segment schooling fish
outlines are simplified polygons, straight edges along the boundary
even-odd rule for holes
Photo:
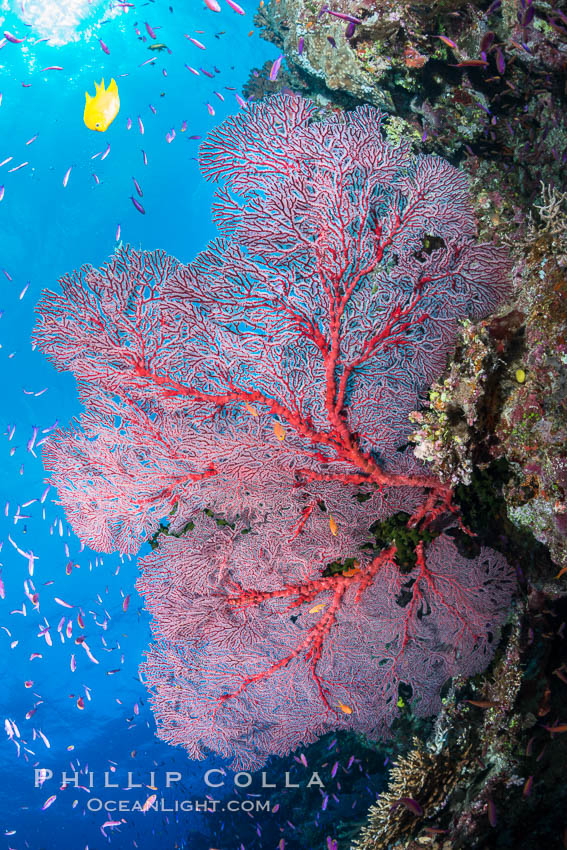
[[[96,93],[94,97],[90,95],[86,91],[86,101],[84,113],[84,122],[87,127],[92,130],[102,132],[106,131],[118,113],[120,106],[118,91],[116,81],[112,79],[107,89],[105,89],[104,78],[100,85],[95,83]]]

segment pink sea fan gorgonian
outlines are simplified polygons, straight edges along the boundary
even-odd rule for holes
[[[451,675],[472,675],[484,669],[493,652],[497,629],[504,620],[515,580],[503,556],[485,548],[472,561],[460,555],[451,537],[443,535],[418,552],[416,567],[402,574],[391,550],[370,558],[360,556],[359,569],[322,577],[320,563],[346,550],[342,541],[329,541],[328,525],[321,514],[301,548],[287,542],[285,525],[273,517],[247,533],[245,522],[220,528],[205,514],[196,519],[193,531],[181,537],[169,537],[140,563],[144,573],[137,584],[153,617],[155,641],[140,671],[149,687],[160,738],[185,747],[191,758],[203,758],[211,751],[230,758],[234,769],[253,770],[262,766],[270,755],[282,755],[336,728],[352,729],[374,737],[385,736],[398,713],[399,686],[403,684],[417,716],[430,716],[440,708],[440,688]]]
[[[169,563],[154,552],[144,562],[140,588],[153,615],[156,640],[145,667],[162,733],[198,755],[218,737],[217,750],[232,755],[236,764],[256,764],[332,726],[384,730],[394,716],[396,681],[408,682],[419,711],[433,710],[441,681],[458,670],[477,670],[489,657],[488,624],[498,625],[510,594],[509,568],[494,552],[465,563],[446,535],[417,543],[413,578],[397,563],[395,542],[370,555],[358,548],[370,542],[372,524],[403,510],[421,535],[456,521],[451,489],[420,466],[406,446],[410,414],[452,350],[458,320],[486,315],[508,290],[509,262],[505,249],[475,242],[475,221],[464,175],[441,158],[411,155],[408,143],[391,146],[381,135],[382,114],[369,106],[319,121],[315,105],[298,97],[277,96],[249,106],[214,130],[201,147],[201,168],[206,178],[221,182],[213,212],[222,235],[186,266],[163,254],[121,248],[103,269],[84,268],[61,279],[61,293],[44,293],[34,340],[59,368],[74,372],[86,410],[75,428],[55,431],[43,457],[73,528],[86,544],[104,551],[134,552],[152,535],[162,551],[176,555]],[[287,706],[273,729],[267,727],[269,680],[282,680]],[[349,639],[350,620],[368,624],[380,653],[380,671],[374,670],[368,641]],[[215,553],[216,529],[204,521],[203,510],[229,524]],[[436,671],[426,681],[404,664],[413,655]],[[187,538],[178,544],[157,533],[161,520],[174,512],[170,530]],[[242,655],[227,637],[231,629],[242,630]],[[380,632],[379,619],[391,622],[391,641]]]

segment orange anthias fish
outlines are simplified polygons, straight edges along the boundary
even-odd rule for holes
[[[283,441],[285,438],[285,434],[286,434],[285,430],[279,422],[276,419],[273,424],[273,430],[275,435],[278,440]]]
[[[90,130],[102,132],[106,131],[117,115],[120,107],[120,103],[116,81],[112,79],[107,89],[105,89],[104,78],[99,85],[95,81],[95,87],[96,93],[94,97],[85,92],[86,97],[86,101],[84,113],[84,123]]]
[[[250,405],[246,400],[245,402],[245,407],[248,412],[254,417],[258,417],[258,413],[256,407],[252,405]]]
[[[333,536],[337,536],[338,532],[338,526],[336,521],[332,515],[330,515],[329,518],[329,525],[331,533]]]

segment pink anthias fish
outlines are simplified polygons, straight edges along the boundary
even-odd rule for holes
[[[238,13],[238,14],[245,15],[245,13],[244,9],[240,6],[233,0],[225,0],[228,4],[233,10],[234,11]]]
[[[10,42],[14,44],[19,44],[24,42],[25,38],[20,39],[13,35],[8,31],[4,31],[4,37]]]
[[[274,81],[277,79],[283,58],[283,55],[280,55],[274,62],[272,65],[269,76],[269,81]]]
[[[121,825],[123,821],[119,821],[107,820],[100,828],[101,833],[107,838],[105,830],[107,828],[113,828]]]
[[[196,39],[195,39],[190,36],[186,35],[185,37],[200,49],[204,50],[207,48],[201,42]]]

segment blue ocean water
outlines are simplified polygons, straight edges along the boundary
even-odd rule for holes
[[[160,743],[137,669],[150,642],[149,621],[135,588],[137,560],[97,554],[83,547],[66,522],[53,488],[46,493],[40,447],[56,423],[66,425],[81,412],[72,375],[57,373],[29,341],[36,318],[33,310],[43,288],[56,289],[58,278],[83,264],[101,265],[121,241],[146,250],[161,248],[186,263],[216,235],[209,212],[214,188],[201,178],[196,161],[199,138],[239,108],[236,98],[253,68],[277,57],[276,48],[260,40],[252,22],[255,4],[241,0],[246,15],[236,14],[225,0],[218,15],[199,0],[99,4],[85,0],[23,0],[0,7],[0,276],[0,358],[3,386],[0,432],[0,576],[0,654],[2,731],[0,739],[0,850],[95,850],[109,845],[124,848],[298,848],[306,845],[293,837],[301,788],[292,799],[281,786],[286,769],[293,765],[292,783],[310,774],[293,757],[276,765],[276,790],[264,791],[255,776],[250,787],[234,790],[231,776],[214,773],[207,785],[206,770],[223,768],[218,758],[194,764],[181,749]],[[90,132],[83,123],[84,95],[102,80],[116,79],[122,104],[118,116],[105,133]],[[360,767],[361,798],[353,793],[317,802],[321,847],[325,846],[341,810],[363,814],[377,788]],[[242,811],[241,800],[279,801],[279,813]],[[201,811],[210,799],[237,799],[235,813]],[[129,810],[136,800],[140,806],[155,794],[158,806],[143,813]],[[329,761],[351,755],[331,740]],[[185,799],[193,803],[193,811],[174,811]],[[151,52],[149,45],[164,42],[170,51]],[[206,45],[204,51],[188,40],[186,34]],[[145,208],[143,215],[133,206],[131,195]],[[134,177],[144,194],[137,195]]]
[[[251,37],[253,6],[244,0],[245,16],[237,15],[225,2],[218,15],[196,0],[138,3],[131,7],[105,3],[35,1],[5,4],[0,8],[0,30],[25,40],[20,45],[7,40],[0,51],[0,163],[0,185],[5,187],[0,207],[0,359],[3,381],[0,441],[1,574],[6,598],[0,599],[0,654],[2,721],[0,756],[0,848],[100,848],[109,843],[118,847],[181,847],[189,832],[204,834],[195,847],[209,847],[203,816],[151,811],[134,815],[87,811],[88,798],[145,800],[152,794],[150,769],[156,770],[157,797],[203,800],[212,790],[202,781],[207,765],[190,763],[182,750],[169,747],[155,739],[155,726],[137,670],[150,639],[148,618],[134,589],[137,563],[84,550],[66,522],[52,489],[40,503],[44,489],[40,442],[54,422],[67,423],[80,412],[72,376],[57,373],[30,344],[35,304],[43,287],[55,288],[58,277],[85,263],[102,264],[114,250],[118,224],[123,242],[147,249],[162,248],[187,262],[215,235],[209,212],[213,188],[201,179],[195,159],[200,136],[239,107],[229,86],[240,92],[251,68],[278,54],[256,34]],[[122,108],[106,133],[93,133],[82,124],[86,90],[94,95],[94,83],[115,78]],[[172,53],[151,51],[146,21]],[[76,640],[80,610],[84,616],[86,641],[95,663]],[[129,197],[136,194],[133,176],[142,188],[145,216],[135,209]],[[51,769],[54,777],[34,788],[35,769]],[[183,778],[167,791],[165,770],[181,772]],[[189,72],[185,64],[210,71],[215,79]],[[129,770],[142,788],[126,791]],[[107,839],[99,830],[105,820],[126,821],[106,829]],[[184,37],[185,32],[207,45],[203,51]],[[48,623],[52,646],[37,633]],[[104,788],[104,771],[120,789]],[[27,447],[35,425],[39,429],[35,446]],[[68,787],[61,791],[63,770],[70,776]],[[88,769],[93,778],[81,772],[74,788],[74,772]],[[165,137],[174,128],[177,134],[170,144]],[[62,180],[71,166],[66,187]]]

